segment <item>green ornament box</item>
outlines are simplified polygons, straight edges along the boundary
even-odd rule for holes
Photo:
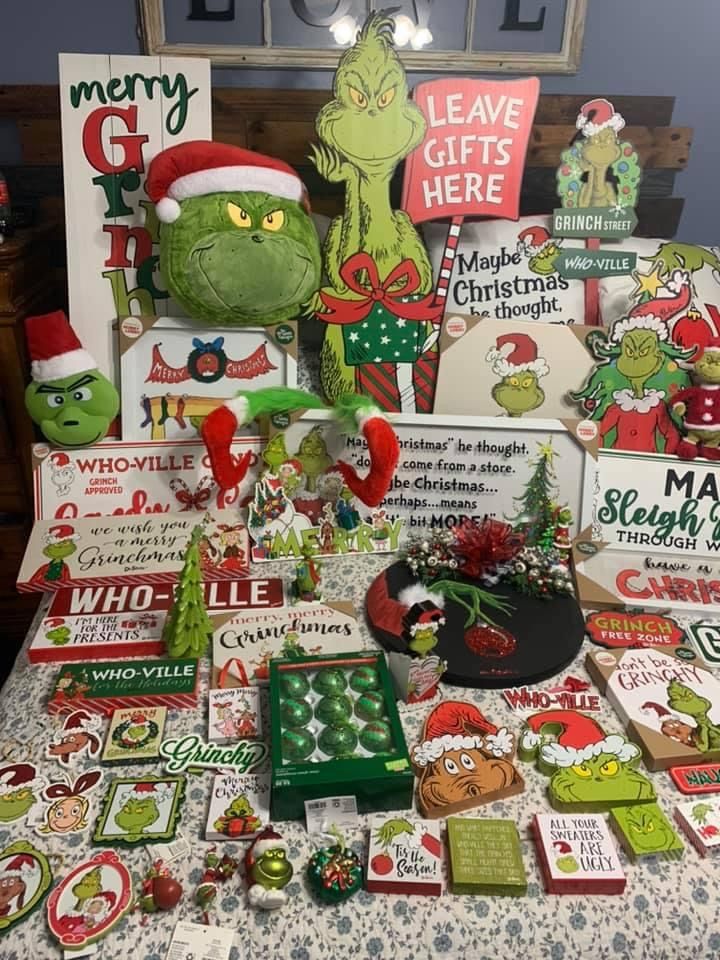
[[[273,820],[293,820],[305,817],[304,801],[335,795],[355,794],[359,813],[411,808],[414,778],[395,700],[391,678],[383,654],[379,652],[358,652],[334,656],[316,656],[294,659],[273,659],[270,664],[271,746],[271,815]],[[325,722],[329,698],[338,711],[347,710],[346,717]]]

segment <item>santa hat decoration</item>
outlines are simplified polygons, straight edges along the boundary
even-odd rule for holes
[[[495,757],[511,755],[513,751],[513,738],[505,728],[498,728],[487,720],[478,708],[473,704],[457,701],[445,701],[436,706],[426,720],[422,741],[413,748],[412,761],[416,767],[425,767],[441,758],[448,751],[466,749],[482,749]]]
[[[576,120],[576,126],[586,138],[592,136],[604,129],[611,128],[617,133],[625,126],[625,120],[620,114],[616,112],[611,102],[603,98],[598,98],[583,104]]]
[[[486,361],[492,365],[493,372],[499,376],[504,377],[516,373],[527,371],[535,373],[538,378],[549,374],[549,368],[545,360],[538,357],[538,349],[536,343],[529,335],[520,333],[510,333],[496,337],[496,346],[489,351],[486,356]]]
[[[37,383],[47,383],[98,368],[97,363],[89,352],[84,349],[63,311],[57,311],[49,314],[27,317],[25,321],[25,331],[31,362],[31,377]]]
[[[246,859],[250,859],[253,863],[266,852],[273,849],[279,849],[288,852],[288,847],[287,842],[273,829],[272,825],[268,825],[257,836],[247,852]]]
[[[96,715],[80,710],[69,714],[66,718],[62,729],[55,734],[53,743],[61,743],[68,734],[79,733],[86,733],[90,739],[90,754],[92,755],[98,751],[100,746],[100,741],[99,737],[102,720],[100,715]]]
[[[40,866],[37,860],[32,856],[28,854],[19,854],[11,859],[3,868],[2,873],[0,877],[4,878],[13,876],[21,878],[27,882],[33,875],[40,870]]]
[[[283,462],[280,466],[280,470],[287,472],[292,472],[297,475],[300,475],[303,471],[302,465],[299,460],[293,458]]]
[[[606,735],[594,719],[571,710],[549,710],[528,717],[527,726],[520,737],[520,751],[531,753],[539,748],[541,761],[548,766],[566,768],[580,764],[601,754],[612,754],[625,763],[640,755],[639,747],[617,734]],[[561,732],[553,742],[544,742],[542,728],[550,724],[560,728]]]
[[[76,534],[73,527],[69,524],[57,524],[48,529],[44,536],[45,542],[49,544],[56,544],[67,541],[74,541],[79,539],[79,534]]]
[[[17,763],[0,768],[0,796],[14,793],[22,789],[28,789],[34,793],[39,791],[45,787],[46,783],[45,778],[36,776],[36,769],[33,764]]]
[[[644,315],[636,314],[632,312],[628,317],[617,320],[613,325],[610,337],[611,342],[618,343],[626,333],[635,330],[648,330],[656,333],[660,341],[668,341],[669,333],[666,322],[659,316],[650,314]]]
[[[398,596],[398,602],[405,607],[406,611],[402,619],[402,625],[407,633],[413,636],[421,629],[430,629],[435,633],[447,623],[443,612],[445,597],[441,594],[432,592],[419,582],[403,589]]]
[[[155,798],[159,803],[172,798],[174,791],[172,784],[163,782],[159,783],[146,781],[135,784],[133,787],[126,791],[123,802],[129,799],[135,799],[139,800],[151,798]]]
[[[68,454],[57,450],[50,455],[50,459],[55,469],[61,469],[66,467],[71,463]]]
[[[529,256],[533,256],[557,242],[550,235],[546,228],[539,226],[532,226],[525,229],[518,235],[517,252]]]
[[[240,147],[211,141],[195,140],[175,145],[160,152],[150,163],[146,184],[147,193],[154,204],[158,219],[163,223],[172,223],[181,216],[181,201],[191,198],[225,192],[260,192],[302,203],[308,213],[309,207],[307,193],[301,180],[292,167],[280,160]]]

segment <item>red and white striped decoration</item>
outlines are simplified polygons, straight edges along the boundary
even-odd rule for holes
[[[446,301],[463,221],[463,216],[453,217],[450,225],[439,273],[435,299],[435,303],[444,306]]]

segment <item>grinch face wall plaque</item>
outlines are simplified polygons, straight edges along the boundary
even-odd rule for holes
[[[185,778],[180,776],[168,776],[163,778],[153,777],[143,779],[126,778],[113,780],[104,802],[104,809],[98,820],[93,837],[93,842],[102,845],[116,845],[161,842],[168,842],[174,837],[185,792]]]

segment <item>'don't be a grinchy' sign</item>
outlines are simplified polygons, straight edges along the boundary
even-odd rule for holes
[[[103,371],[114,377],[114,349],[112,323],[115,318],[135,313],[182,315],[168,300],[168,294],[157,270],[159,233],[154,208],[144,189],[149,161],[162,150],[180,141],[211,138],[210,83],[209,61],[193,58],[182,58],[61,54],[59,61],[70,314],[74,328]]]

